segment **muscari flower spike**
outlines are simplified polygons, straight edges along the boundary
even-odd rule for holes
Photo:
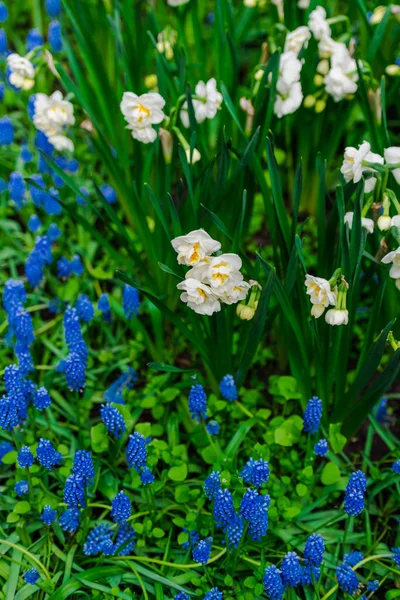
[[[61,11],[61,0],[45,0],[45,7],[47,14],[51,17],[58,17]]]
[[[31,584],[31,585],[35,585],[40,576],[39,573],[36,568],[32,568],[25,572],[24,577],[25,582]]]
[[[17,461],[20,467],[23,468],[29,467],[33,465],[34,461],[34,457],[31,451],[30,450],[29,446],[23,446],[18,453],[17,457]]]
[[[8,11],[6,6],[2,0],[0,3],[0,21],[1,23],[5,22],[8,18]]]
[[[77,301],[75,306],[79,319],[85,322],[90,322],[94,317],[94,309],[92,304],[88,296],[84,294],[80,294]]]
[[[272,566],[267,567],[264,573],[264,589],[267,596],[272,600],[282,600],[285,589],[282,579],[281,571],[274,565],[270,565]]]
[[[392,552],[394,553],[393,556],[393,560],[398,567],[400,567],[400,547],[396,547],[398,548],[391,548]]]
[[[85,507],[85,482],[84,478],[79,475],[73,473],[65,480],[64,495],[64,501],[69,509],[77,509],[81,507]]]
[[[115,542],[115,554],[119,556],[126,556],[130,555],[133,549],[135,541],[135,531],[132,526],[128,523],[123,523],[119,527]]]
[[[34,29],[29,30],[26,40],[26,48],[27,52],[29,52],[37,47],[42,46],[44,42],[42,37],[38,29],[36,28],[32,28]]]
[[[300,583],[302,574],[301,569],[299,558],[296,552],[288,552],[284,557],[281,564],[282,578],[283,583],[285,587],[291,586],[296,587]]]
[[[308,403],[305,409],[303,417],[303,421],[304,431],[311,433],[316,433],[319,428],[322,415],[322,401],[318,397],[314,396]]]
[[[372,580],[374,581],[369,581],[367,584],[367,590],[372,592],[376,592],[378,589],[380,585],[378,580]]]
[[[174,597],[174,600],[190,600],[190,598],[186,593],[181,591]]]
[[[207,433],[208,431],[209,435],[218,435],[220,430],[220,427],[217,421],[213,420],[210,420],[206,425]]]
[[[125,316],[127,320],[131,320],[138,315],[139,310],[140,306],[140,301],[139,297],[138,290],[127,284],[125,284],[123,292],[123,308]]]
[[[357,591],[359,583],[358,579],[355,573],[349,565],[343,563],[336,568],[336,574],[339,586],[343,591],[348,593],[352,595]]]
[[[21,496],[27,494],[29,490],[29,485],[27,481],[25,480],[20,480],[22,481],[18,481],[15,485],[14,490],[18,496]]]
[[[210,558],[211,551],[213,540],[212,536],[202,540],[194,547],[192,555],[193,555],[193,560],[201,564],[207,564]]]
[[[146,466],[144,467],[143,467],[140,473],[140,479],[143,485],[146,485],[154,483],[155,477],[154,479],[154,475],[150,469]]]
[[[392,467],[392,472],[393,470],[396,474],[400,474],[400,460],[396,460],[393,464]]]
[[[17,210],[20,210],[23,206],[25,202],[26,187],[25,182],[21,173],[19,172],[12,172],[10,176],[9,183],[9,189],[10,199],[13,200],[16,206]]]
[[[316,567],[320,567],[323,560],[323,556],[325,549],[323,537],[319,534],[314,533],[308,537],[305,544],[304,553],[304,557],[307,561],[307,564]]]
[[[241,475],[244,482],[254,485],[256,487],[261,487],[263,483],[267,483],[270,475],[270,470],[268,466],[268,462],[261,459],[255,460],[252,458],[250,458],[242,470]]]
[[[214,518],[218,526],[227,525],[229,521],[233,518],[235,511],[234,512],[233,500],[232,495],[229,490],[225,489],[226,490],[219,489],[215,495],[214,502]]]
[[[90,556],[98,554],[102,552],[106,554],[110,554],[114,551],[114,546],[112,542],[112,532],[110,528],[109,524],[102,523],[95,527],[88,535],[84,543],[83,547],[83,551],[85,555]]]
[[[138,433],[139,432],[134,432],[134,434],[130,435],[126,452],[126,457],[129,468],[133,468],[139,473],[141,469],[146,466],[147,454],[146,441],[143,435]]]
[[[41,516],[42,520],[45,524],[49,526],[56,520],[57,516],[57,512],[54,508],[53,510],[50,505],[46,505],[43,509]]]
[[[115,190],[111,185],[107,184],[100,185],[100,189],[103,195],[109,204],[114,204],[117,200],[117,195]]]
[[[48,32],[48,39],[51,49],[54,53],[58,53],[62,51],[63,47],[63,44],[61,32],[61,28],[60,24],[58,20],[54,20],[49,23]]]
[[[14,129],[13,124],[11,120],[8,116],[3,116],[5,117],[0,118],[0,146],[4,146],[9,145],[13,142],[14,136]]]
[[[50,470],[55,466],[58,466],[63,459],[61,453],[55,450],[50,441],[46,439],[40,438],[36,453],[37,453],[37,458],[40,464],[44,467]]]
[[[365,496],[367,480],[365,474],[359,470],[351,475],[345,491],[345,496],[344,509],[347,514],[352,516],[356,516],[360,514],[364,508],[364,496]]]
[[[123,434],[126,428],[124,419],[118,409],[110,404],[106,404],[101,406],[100,412],[101,418],[106,427],[108,432],[118,438]]]
[[[83,478],[85,484],[92,484],[92,480],[95,476],[95,472],[91,452],[84,450],[77,450],[74,456],[73,467],[72,469],[73,473]]]
[[[71,508],[66,511],[61,515],[59,519],[59,523],[63,531],[66,531],[70,533],[74,533],[78,529],[79,525],[79,521],[80,511],[75,508]]]
[[[41,387],[35,392],[33,400],[34,405],[38,410],[42,410],[49,407],[51,404],[51,398],[48,392],[45,387]]]
[[[221,379],[220,385],[220,391],[223,397],[230,402],[238,399],[238,394],[235,381],[232,375],[228,374]]]
[[[361,552],[357,551],[352,551],[352,552],[345,554],[344,557],[343,562],[348,565],[348,566],[353,567],[357,564],[363,559],[363,555]]]
[[[204,597],[204,600],[223,600],[223,594],[219,590],[217,587],[213,587],[209,592],[208,591]]]
[[[183,530],[184,532],[189,534],[189,537],[187,541],[182,544],[182,548],[187,549],[188,549],[197,545],[200,540],[200,536],[198,532],[195,530],[188,531],[185,527]]]
[[[40,219],[36,214],[32,214],[29,219],[27,224],[28,228],[31,232],[36,232],[42,225]]]
[[[204,483],[204,488],[205,494],[210,501],[216,496],[217,492],[221,489],[220,474],[218,471],[213,471],[206,479]]]
[[[192,418],[198,423],[202,418],[207,418],[206,410],[207,412],[207,397],[203,387],[201,384],[196,384],[191,387],[188,398],[188,408]]]
[[[81,355],[75,352],[71,352],[65,361],[63,361],[62,366],[58,372],[65,372],[68,389],[72,391],[82,392],[84,390],[86,383],[86,365]]]
[[[110,306],[108,294],[104,293],[100,296],[100,297],[97,305],[98,309],[102,314],[103,318],[106,323],[110,323],[112,319],[111,309]]]
[[[112,502],[111,516],[115,522],[120,524],[124,523],[128,520],[131,515],[131,505],[130,500],[126,493],[120,491],[115,497]]]
[[[314,446],[314,454],[324,457],[327,453],[329,448],[327,440],[324,439],[320,439]]]
[[[229,520],[226,524],[224,528],[224,533],[226,533],[228,540],[228,545],[230,549],[238,547],[241,540],[244,528],[244,519],[239,513],[235,513]]]
[[[268,530],[268,510],[270,503],[270,495],[260,496],[257,491],[251,489],[246,491],[242,499],[240,507],[240,513],[248,522],[249,526],[248,530],[252,540],[259,541],[265,536]]]

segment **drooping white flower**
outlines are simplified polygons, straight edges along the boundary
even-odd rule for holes
[[[56,91],[49,96],[43,93],[35,93],[33,122],[36,128],[45,133],[49,140],[57,150],[61,151],[66,150],[73,151],[74,147],[73,142],[64,134],[67,127],[75,124],[75,118],[73,114],[73,105],[68,101],[64,99],[61,91]]]
[[[365,180],[364,189],[365,193],[369,193],[373,191],[375,188],[377,182],[377,178],[375,177],[371,177]]]
[[[302,89],[300,81],[300,75],[302,63],[294,52],[290,51],[284,53],[280,56],[279,75],[276,88],[277,92],[274,107],[275,114],[280,118],[285,115],[293,113],[301,104],[303,97]]]
[[[374,222],[373,220],[368,218],[362,217],[361,220],[361,224],[368,232],[372,234],[374,230]],[[350,230],[352,229],[354,213],[352,212],[346,212],[346,213],[344,217],[344,223],[348,225]]]
[[[387,264],[392,263],[389,273],[390,277],[394,279],[400,279],[400,246],[395,250],[390,252],[384,257],[381,260],[382,263]]]
[[[329,281],[323,278],[317,277],[307,274],[305,279],[306,293],[310,296],[310,300],[313,306],[312,307],[311,314],[316,318],[321,316],[327,306],[336,304],[336,295],[334,291],[332,291]]]
[[[284,52],[293,52],[298,55],[303,46],[307,47],[309,39],[311,38],[311,32],[307,26],[301,26],[288,33],[285,40]]]
[[[327,311],[325,315],[325,319],[326,323],[332,326],[339,326],[348,324],[348,310],[344,309],[338,309],[334,308]]]
[[[167,0],[167,4],[170,6],[174,7],[186,4],[190,1],[188,0]]]
[[[340,67],[332,67],[324,79],[325,89],[328,94],[331,95],[335,102],[338,102],[344,99],[348,95],[356,93],[358,87],[356,81],[358,77],[356,73],[353,78],[349,77]]]
[[[400,164],[400,147],[392,146],[384,149],[384,158],[386,163],[390,165],[391,164]],[[391,171],[396,180],[396,182],[400,184],[400,168]]]
[[[121,111],[128,124],[127,128],[131,130],[133,138],[144,143],[150,143],[154,142],[157,136],[157,132],[152,125],[161,123],[164,119],[165,115],[162,109],[165,105],[165,101],[160,94],[153,92],[143,94],[140,96],[131,92],[124,92],[120,106]]]
[[[198,82],[195,88],[195,97],[192,101],[196,122],[201,123],[207,119],[211,119],[215,117],[222,104],[223,98],[220,92],[218,92],[215,78],[212,78],[205,83],[201,81]],[[180,117],[183,124],[187,128],[190,126],[187,101],[186,103],[185,101],[180,112]]]
[[[33,65],[27,58],[23,57],[16,53],[10,53],[7,58],[7,63],[8,79],[11,85],[18,89],[21,89],[25,91],[32,89],[34,82],[35,70]]]
[[[178,263],[189,266],[193,266],[202,261],[208,256],[221,249],[221,243],[211,238],[207,232],[202,229],[195,230],[183,236],[179,236],[170,241],[174,249],[178,254]]]
[[[190,148],[189,148],[185,150],[186,157],[189,164],[194,164],[199,161],[201,160],[201,154],[198,149],[194,148],[192,153]]]
[[[189,307],[197,313],[210,316],[215,312],[221,311],[221,305],[220,303],[213,294],[209,286],[208,286],[196,279],[188,278],[178,284],[177,288],[184,291],[179,298],[184,302],[187,303]]]
[[[298,0],[298,1],[297,5],[299,9],[305,10],[309,8],[310,2],[310,0]]]
[[[388,231],[392,226],[392,218],[388,215],[381,215],[378,219],[377,223],[379,230],[384,231]]]
[[[290,89],[289,93],[283,96],[281,95],[277,95],[274,106],[274,111],[278,118],[281,118],[286,115],[294,113],[301,105],[303,98],[302,88],[300,82],[296,82]]]
[[[400,215],[394,215],[396,216],[392,217],[391,224],[392,227],[396,227],[400,228]]]
[[[315,38],[315,39],[319,40],[323,37],[330,37],[331,33],[330,27],[326,20],[326,10],[321,6],[317,6],[316,9],[311,12],[309,16],[308,26]]]

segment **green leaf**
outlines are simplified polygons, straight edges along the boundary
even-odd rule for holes
[[[332,485],[338,481],[340,477],[340,469],[336,464],[332,462],[328,462],[324,467],[321,476],[321,482],[325,485]]]
[[[337,454],[341,452],[345,446],[347,442],[347,438],[339,432],[341,428],[341,423],[330,423],[329,428],[329,442],[333,452]]]
[[[152,531],[153,538],[154,537],[160,539],[164,537],[165,535],[165,533],[163,529],[155,527]]]
[[[150,362],[151,363],[147,363],[147,365],[150,369],[164,372],[175,373],[195,373],[198,372],[194,369],[184,369],[176,367],[172,365],[169,365],[164,363]]]
[[[366,59],[368,63],[372,63],[378,51],[381,47],[383,42],[383,38],[385,34],[386,28],[390,18],[392,10],[392,6],[388,6],[382,19],[375,29],[375,32],[368,46],[367,58]]]
[[[15,464],[17,457],[17,452],[15,451],[10,451],[2,457],[1,462],[4,464],[10,465]]]
[[[99,423],[91,428],[91,445],[94,452],[99,453],[103,452],[108,449],[109,444],[109,440],[107,436],[107,428],[103,423]]]
[[[25,501],[20,501],[19,500],[13,509],[14,512],[19,515],[24,514],[30,511],[31,510],[31,506],[29,502]]]
[[[282,185],[279,171],[274,154],[273,144],[269,136],[267,139],[267,158],[268,166],[271,182],[272,194],[277,218],[285,245],[287,251],[289,248],[289,240],[290,232],[289,227],[288,214],[284,203],[283,196]]]
[[[274,435],[274,439],[276,444],[287,447],[291,447],[298,442],[301,436],[301,432],[303,427],[303,421],[298,415],[294,415],[286,420],[275,430]]]
[[[177,482],[181,482],[185,480],[187,476],[188,471],[187,466],[184,462],[183,464],[176,466],[171,467],[168,472],[168,477],[172,480]]]
[[[212,445],[208,446],[202,450],[201,455],[203,459],[206,463],[211,465],[215,464],[218,459],[218,454],[215,447]]]

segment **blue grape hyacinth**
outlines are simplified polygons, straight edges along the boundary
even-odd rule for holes
[[[64,501],[69,509],[77,509],[81,507],[85,507],[85,482],[84,478],[79,475],[73,473],[65,480],[64,493]]]
[[[123,434],[126,428],[124,419],[118,409],[110,404],[106,404],[101,406],[100,412],[101,418],[106,427],[108,432],[118,438]]]
[[[134,545],[136,536],[135,531],[132,526],[128,523],[123,523],[119,527],[115,542],[115,554],[119,556],[128,556],[132,552]]]
[[[45,387],[41,387],[35,392],[34,396],[33,401],[35,408],[40,409],[38,410],[43,410],[51,405],[51,398],[48,392]]]
[[[393,464],[392,467],[392,471],[396,473],[396,474],[400,474],[400,460],[396,460]]]
[[[49,526],[56,520],[57,516],[57,512],[54,508],[53,510],[50,505],[46,505],[43,509],[41,517],[43,522],[47,525]]]
[[[90,531],[84,543],[83,547],[83,551],[85,555],[90,556],[98,554],[104,552],[108,554],[112,553],[113,549],[112,534],[109,524],[102,523]]]
[[[23,446],[18,453],[17,457],[17,461],[20,467],[23,468],[29,467],[33,465],[34,461],[34,457],[31,451],[30,450],[29,446]]]
[[[204,489],[206,497],[210,500],[214,499],[218,491],[221,489],[220,474],[218,471],[213,471],[206,479],[204,483]]]
[[[212,536],[207,538],[199,541],[199,543],[194,547],[193,552],[193,560],[199,563],[203,564],[207,564],[210,558],[211,551],[213,540]]]
[[[74,533],[78,529],[79,525],[80,510],[73,508],[69,509],[62,514],[59,519],[59,523],[63,531],[66,531],[70,533]]]
[[[205,600],[223,600],[223,595],[221,591],[216,587],[215,587],[205,594],[204,599]]]
[[[2,441],[4,442],[0,442],[0,463],[3,463],[3,457],[10,452],[12,452],[14,449],[13,445],[10,442],[6,441]]]
[[[127,284],[125,284],[123,292],[123,308],[125,316],[127,320],[131,320],[138,315],[140,306],[140,302],[138,290]]]
[[[225,489],[226,490],[219,489],[215,495],[214,500],[214,518],[218,526],[227,525],[229,521],[233,518],[235,512],[234,508],[232,495],[229,490]]]
[[[243,518],[239,513],[235,513],[229,520],[226,524],[224,528],[224,533],[226,533],[228,540],[228,544],[229,548],[237,548],[241,540],[244,528],[245,523]]]
[[[25,572],[24,577],[25,582],[31,584],[31,585],[35,585],[40,576],[39,573],[36,568],[32,568]]]
[[[367,480],[365,474],[359,470],[351,475],[345,491],[345,498],[344,509],[347,514],[351,516],[356,516],[360,514],[364,508],[364,500],[366,489]]]
[[[264,574],[264,590],[267,596],[271,600],[282,600],[285,590],[284,584],[283,584],[281,571],[274,565],[270,565],[272,566],[267,567]]]
[[[100,297],[97,305],[98,309],[102,314],[103,318],[106,323],[110,323],[112,319],[111,309],[110,306],[108,294],[104,293],[100,296]]]
[[[318,397],[314,396],[308,403],[305,409],[303,417],[304,432],[315,433],[319,430],[320,423],[322,416],[322,401]]]
[[[188,408],[192,418],[198,422],[202,419],[205,419],[207,416],[207,397],[203,387],[201,384],[196,384],[191,387],[188,398]]]
[[[63,47],[63,44],[61,32],[61,28],[60,24],[58,20],[54,20],[49,23],[48,32],[48,39],[51,49],[54,53],[58,53],[62,51]]]
[[[3,116],[5,117],[0,118],[0,146],[4,146],[9,145],[13,142],[14,136],[14,129],[13,124],[11,120],[8,116]]]
[[[316,455],[324,457],[327,453],[329,448],[327,440],[323,439],[320,439],[314,446],[314,452]]]
[[[245,493],[242,499],[240,507],[240,512],[244,519],[248,520],[249,528],[249,534],[254,541],[259,541],[266,535],[268,528],[268,510],[270,503],[270,498],[268,495],[262,496],[256,490],[249,489]]]
[[[253,485],[256,487],[261,487],[263,483],[267,483],[270,475],[270,470],[268,466],[268,462],[261,459],[255,460],[252,458],[250,458],[244,467],[241,472],[241,476],[245,482]]]
[[[337,567],[336,572],[337,579],[339,586],[343,591],[348,593],[352,595],[357,591],[359,583],[357,576],[349,565],[343,563]]]
[[[230,402],[237,400],[238,394],[235,381],[232,375],[228,374],[221,379],[220,385],[220,391],[223,397]]]
[[[353,567],[357,564],[362,561],[363,557],[363,554],[359,551],[352,551],[352,552],[345,554],[344,557],[343,562],[348,565],[348,566]]]
[[[40,438],[38,447],[36,452],[39,463],[44,467],[49,470],[61,463],[63,459],[60,452],[56,451],[49,440]]]
[[[25,480],[20,480],[22,481],[18,481],[15,485],[14,490],[18,496],[21,496],[27,494],[29,490],[29,485],[27,481]]]
[[[83,321],[89,323],[94,317],[94,309],[92,304],[89,298],[86,294],[79,294],[75,307],[79,318]]]
[[[207,432],[211,435],[218,435],[220,430],[220,427],[218,422],[214,420],[210,420],[206,425]]]
[[[300,583],[302,574],[301,569],[299,558],[296,552],[288,552],[284,557],[281,564],[282,578],[283,583],[285,587],[291,586],[296,587]]]
[[[140,469],[146,466],[147,454],[146,441],[143,435],[139,434],[138,432],[134,432],[134,434],[130,435],[126,452],[126,457],[129,468],[134,468],[138,472],[140,472]]]
[[[115,522],[120,524],[124,523],[128,520],[131,515],[131,504],[129,498],[125,492],[121,491],[115,496],[112,502],[112,507],[110,515]]]
[[[83,478],[84,482],[87,484],[91,484],[95,476],[95,472],[94,468],[92,455],[90,451],[82,450],[77,450],[74,456],[73,467],[73,473]]]
[[[316,567],[320,567],[323,560],[323,556],[325,549],[323,537],[319,534],[314,533],[307,538],[305,545],[304,553],[304,557],[307,561],[307,564]]]

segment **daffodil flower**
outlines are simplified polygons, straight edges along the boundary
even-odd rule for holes
[[[221,243],[213,239],[202,229],[191,231],[186,235],[177,237],[172,240],[171,243],[174,249],[178,254],[178,263],[189,266],[193,266],[202,261],[209,255],[221,249]]]

